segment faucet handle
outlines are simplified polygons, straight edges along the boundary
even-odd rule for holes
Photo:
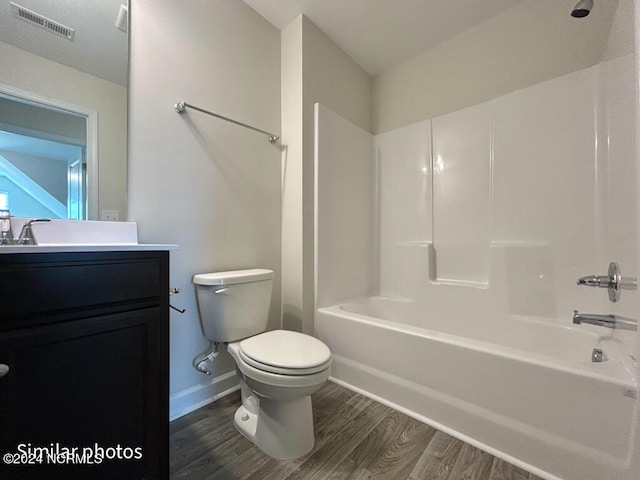
[[[14,242],[11,226],[11,215],[9,209],[0,209],[0,245],[12,245]]]
[[[615,302],[619,300],[622,289],[631,290],[637,289],[637,278],[633,277],[622,277],[618,264],[612,261],[609,265],[607,275],[592,275],[581,277],[577,280],[577,284],[581,286],[588,286],[608,289],[608,297],[611,302]]]

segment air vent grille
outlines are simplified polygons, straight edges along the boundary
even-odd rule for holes
[[[75,31],[72,29],[64,25],[23,7],[13,2],[10,2],[12,12],[14,16],[27,22],[33,25],[38,26],[52,33],[65,38],[73,42]]]

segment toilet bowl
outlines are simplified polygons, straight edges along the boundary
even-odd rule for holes
[[[277,330],[266,331],[274,271],[263,269],[252,269],[194,275],[199,313],[205,336],[215,344],[226,343],[228,352],[235,361],[242,395],[242,404],[235,413],[234,424],[243,435],[269,456],[281,460],[290,460],[303,456],[313,448],[314,438],[311,395],[325,383],[330,375],[331,353],[326,345],[314,337],[293,331]]]
[[[331,355],[327,347],[320,341],[310,336],[285,330],[276,330],[261,334],[239,342],[232,343],[227,346],[228,351],[235,360],[241,387],[242,404],[235,413],[234,422],[238,430],[266,454],[279,460],[291,460],[304,455],[313,449],[314,439],[312,408],[310,395],[319,389],[327,380],[330,374]],[[295,351],[301,353],[306,351],[306,355],[296,355]]]

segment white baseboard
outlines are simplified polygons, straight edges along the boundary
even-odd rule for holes
[[[207,382],[196,385],[170,395],[170,421],[174,420],[229,394],[239,389],[238,379],[235,370],[214,378]]]

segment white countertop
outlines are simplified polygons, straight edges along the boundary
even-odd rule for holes
[[[23,253],[56,253],[79,252],[93,252],[116,251],[163,251],[176,250],[180,248],[178,244],[45,244],[43,245],[34,245],[20,246],[16,245],[0,246],[0,254]]]

